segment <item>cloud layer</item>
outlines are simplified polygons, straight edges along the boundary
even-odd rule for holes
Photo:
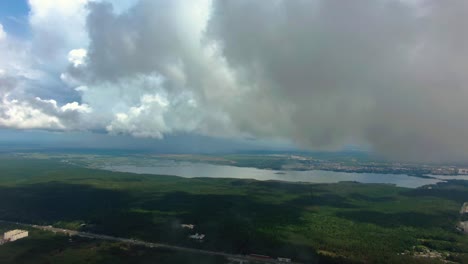
[[[0,125],[5,127],[71,130],[81,129],[106,130],[110,133],[159,138],[172,133],[184,132],[214,136],[290,140],[299,146],[314,149],[333,149],[348,144],[363,144],[390,158],[424,161],[458,161],[468,159],[468,103],[468,74],[468,32],[464,26],[468,21],[468,3],[462,0],[448,1],[359,0],[351,3],[336,0],[288,1],[205,0],[183,1],[146,0],[123,2],[92,1],[82,0],[59,5],[56,1],[31,1],[30,25],[34,36],[29,40],[17,40],[0,30],[0,56],[9,58],[10,63],[0,62]]]

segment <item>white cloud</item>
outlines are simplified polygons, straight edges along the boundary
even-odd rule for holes
[[[36,128],[49,129],[63,129],[65,128],[58,118],[58,117],[49,115],[25,102],[21,102],[17,100],[10,100],[6,95],[2,100],[2,104],[0,107],[0,126],[4,127],[8,127],[22,129],[32,129]],[[46,103],[50,103],[54,108],[54,102],[43,102]]]
[[[0,41],[1,41],[6,38],[6,32],[5,32],[2,24],[0,24]]]
[[[59,108],[63,112],[71,111],[71,112],[75,111],[79,113],[91,113],[92,111],[92,110],[89,106],[85,104],[81,104],[81,105],[77,102],[71,102],[73,103],[68,103]]]
[[[29,22],[33,34],[32,45],[32,49],[39,62],[44,64],[49,70],[60,71],[67,63],[67,55],[69,51],[78,47],[84,47],[88,45],[88,38],[86,30],[86,18],[87,12],[86,5],[89,0],[74,0],[70,1],[56,0],[29,0],[30,9]]]
[[[165,114],[168,110],[169,106],[169,102],[159,94],[153,95],[145,95],[141,98],[141,102],[139,106],[129,108],[128,112],[124,113],[117,113],[114,119],[106,129],[111,133],[124,133],[139,137],[149,137],[162,138],[164,133],[170,132],[171,130],[168,126],[165,120]]]
[[[79,86],[75,88],[75,91],[80,92],[84,92],[88,90],[88,87],[83,85],[81,86]]]
[[[56,0],[28,0],[31,8],[31,12],[33,13],[34,19],[49,19],[51,15],[55,15],[57,13],[63,14],[65,16],[70,16],[75,15],[77,10],[81,9],[82,6],[86,4],[89,0],[74,0],[70,1]]]
[[[68,61],[75,67],[79,67],[79,66],[84,64],[87,55],[87,51],[84,49],[72,49],[68,54]]]
[[[87,104],[80,104],[76,102],[68,103],[60,107],[55,100],[50,99],[46,100],[38,97],[30,100],[22,99],[24,100],[10,99],[8,94],[2,97],[3,104],[0,108],[0,126],[28,129],[34,128],[39,129],[68,130],[82,129],[81,114],[88,114],[92,112],[92,110]]]

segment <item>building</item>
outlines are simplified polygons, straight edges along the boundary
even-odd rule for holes
[[[205,236],[204,234],[200,234],[196,233],[197,234],[191,235],[190,234],[189,238],[201,241],[202,240],[206,237]]]
[[[192,224],[181,224],[181,227],[184,228],[190,229],[193,230],[195,226]]]
[[[13,241],[23,238],[28,237],[28,231],[24,230],[15,229],[17,230],[12,230],[4,233],[4,240],[12,242]]]
[[[466,233],[464,234],[468,234],[468,221],[463,221],[465,222],[459,222],[458,226],[457,224],[457,229],[460,231]]]
[[[467,175],[468,173],[468,169],[466,168],[459,168],[458,170],[458,174],[463,175]]]
[[[247,260],[236,258],[228,258],[229,262],[227,263],[232,264],[248,264],[251,263]]]
[[[464,202],[460,210],[460,214],[468,214],[468,202]]]

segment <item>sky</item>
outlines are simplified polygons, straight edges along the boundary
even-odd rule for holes
[[[3,26],[4,30],[19,37],[25,37],[29,34],[28,29],[28,16],[29,8],[27,0],[0,0],[0,22]]]
[[[249,142],[259,148],[283,146],[314,150],[338,150],[350,145],[363,146],[389,159],[439,162],[468,160],[468,105],[465,100],[468,96],[468,28],[468,2],[463,0],[444,1],[432,0],[361,0],[351,1],[329,0],[288,1],[206,0],[28,0],[0,0],[0,141],[21,140],[23,134],[29,141],[42,140],[44,135],[58,142],[65,138],[77,142],[97,137],[108,145],[131,146],[141,142],[151,145],[188,138],[195,142],[203,138],[229,150],[241,142]]]

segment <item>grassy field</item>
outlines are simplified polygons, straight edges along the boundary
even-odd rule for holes
[[[68,228],[139,239],[242,254],[258,253],[276,257],[281,256],[308,263],[345,263],[441,263],[443,259],[452,261],[468,263],[468,237],[455,231],[455,225],[459,218],[459,209],[463,202],[468,200],[468,184],[462,181],[440,184],[432,188],[408,189],[382,184],[341,183],[337,184],[296,184],[280,182],[227,179],[200,178],[188,179],[170,176],[139,175],[98,170],[69,165],[52,159],[28,159],[3,156],[0,160],[0,219],[47,225],[51,224]],[[58,263],[119,263],[107,262],[114,252],[123,260],[140,250],[106,242],[86,242],[68,245],[68,238],[59,239],[53,238],[63,245],[64,258],[71,257],[66,261]],[[43,263],[53,263],[60,258],[52,253],[53,261],[45,261],[52,251],[39,250],[48,243],[50,234],[41,234],[39,240],[30,239],[9,245],[0,246],[0,259],[7,260],[17,256],[32,257],[38,255],[45,259]],[[166,252],[144,252],[142,259],[172,257]],[[195,231],[206,234],[206,240],[202,243],[192,241],[186,237]],[[192,232],[179,228],[182,223],[196,224],[196,229]],[[441,256],[437,258],[426,258],[422,256],[425,251],[435,252]],[[86,253],[92,247],[98,250]],[[91,261],[83,260],[88,254]]]

